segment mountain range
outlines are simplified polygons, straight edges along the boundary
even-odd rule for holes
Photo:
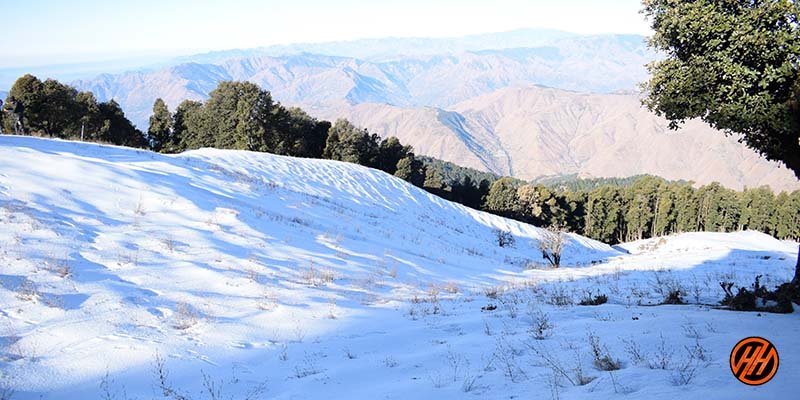
[[[627,176],[644,173],[704,183],[717,181],[736,189],[770,184],[775,191],[800,188],[794,176],[787,170],[764,160],[740,143],[694,120],[679,132],[669,132],[664,121],[641,107],[636,86],[647,78],[646,64],[658,57],[647,48],[644,37],[632,35],[576,35],[558,31],[524,30],[511,32],[443,39],[393,38],[319,44],[303,44],[209,53],[176,59],[174,65],[158,69],[105,75],[73,82],[77,88],[94,92],[100,100],[116,99],[136,125],[145,129],[154,99],[163,98],[172,109],[185,99],[203,100],[221,80],[249,80],[270,91],[278,102],[302,107],[318,118],[332,119],[344,117],[384,136],[393,134],[414,147],[418,153],[500,174],[532,179],[543,176],[571,174],[588,177]]]

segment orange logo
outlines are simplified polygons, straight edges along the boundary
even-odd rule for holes
[[[738,342],[730,353],[730,367],[733,374],[739,381],[748,385],[761,385],[766,383],[773,378],[778,369],[779,363],[779,359],[777,351],[773,344],[764,338],[758,337],[748,337]]]

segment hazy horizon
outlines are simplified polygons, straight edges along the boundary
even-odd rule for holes
[[[351,0],[334,4],[317,0],[300,0],[287,5],[272,1],[236,0],[220,5],[210,1],[173,0],[169,1],[144,0],[136,3],[108,3],[98,0],[82,0],[65,3],[49,0],[34,0],[0,5],[1,14],[11,16],[5,24],[4,40],[0,41],[0,69],[74,64],[145,57],[174,57],[213,51],[305,43],[320,43],[380,38],[447,38],[532,28],[557,30],[584,35],[609,33],[646,35],[650,30],[639,10],[641,6],[639,0],[619,0],[599,2],[583,0],[565,4],[555,4],[542,0],[503,0],[489,4],[485,2],[444,0],[431,5],[420,0],[375,2]],[[31,23],[38,29],[30,30]]]

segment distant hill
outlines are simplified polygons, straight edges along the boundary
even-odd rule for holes
[[[529,180],[544,176],[575,175],[582,178],[623,177],[644,174],[657,175],[669,180],[684,180],[704,184],[716,181],[735,189],[768,185],[775,190],[792,190],[800,188],[800,184],[790,171],[764,159],[738,142],[736,137],[728,137],[699,121],[690,121],[679,131],[670,131],[665,120],[640,107],[639,96],[630,94],[587,94],[540,87],[506,88],[459,103],[446,110],[437,108],[408,108],[379,104],[346,105],[317,114],[324,118],[343,116],[384,136],[394,135],[414,147],[418,153],[454,162],[464,166]]]
[[[107,74],[74,82],[77,87],[97,93],[101,100],[116,99],[139,126],[144,128],[154,100],[161,96],[172,108],[185,99],[202,99],[221,80],[249,80],[271,91],[274,97],[285,103],[328,107],[330,103],[344,101],[350,104],[373,102],[404,106],[426,106],[445,107],[507,86],[538,84],[565,89],[606,93],[632,89],[647,76],[643,65],[654,57],[647,49],[642,37],[625,35],[581,36],[551,33],[540,39],[524,33],[507,33],[454,39],[376,39],[373,44],[360,46],[353,42],[313,45],[300,45],[277,49],[236,50],[183,58],[184,63],[152,71],[141,71],[112,75]],[[410,56],[403,55],[405,45],[420,50]],[[377,57],[381,53],[394,48],[395,57]],[[488,48],[504,44],[539,47]],[[417,47],[409,46],[416,40],[428,43]],[[501,39],[508,35],[519,38],[505,42]],[[434,54],[420,54],[438,50],[442,51]],[[329,55],[338,52],[345,55]]]

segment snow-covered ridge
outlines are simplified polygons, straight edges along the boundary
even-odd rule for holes
[[[560,269],[524,270],[525,263],[542,261],[535,244],[541,234],[539,228],[477,211],[440,199],[382,172],[342,162],[284,157],[260,153],[204,149],[171,156],[119,147],[26,137],[0,136],[0,389],[11,386],[19,399],[103,398],[102,376],[109,375],[112,397],[150,398],[164,395],[153,384],[154,357],[167,360],[171,382],[194,398],[203,398],[200,371],[208,372],[230,394],[243,399],[250,389],[267,380],[266,398],[405,398],[412,392],[423,398],[508,398],[533,393],[546,397],[551,390],[540,377],[548,373],[520,343],[528,337],[532,312],[547,312],[554,322],[557,341],[585,344],[587,330],[595,331],[617,356],[624,353],[619,337],[638,337],[647,352],[656,347],[662,330],[677,350],[694,343],[696,339],[674,334],[686,323],[699,330],[711,357],[692,389],[728,385],[715,398],[743,398],[720,360],[741,335],[769,335],[781,351],[782,369],[800,368],[800,337],[796,334],[798,314],[766,317],[693,307],[646,307],[662,300],[664,287],[682,286],[695,303],[713,304],[721,297],[720,279],[747,286],[758,273],[769,286],[791,278],[797,246],[756,232],[687,234],[625,244],[618,249],[572,234]],[[627,363],[615,376],[638,397],[655,393],[665,400],[686,392],[685,387],[669,385],[668,372]],[[624,398],[603,374],[591,371],[603,385],[559,389],[568,397]],[[508,378],[495,355],[509,345],[525,357],[525,379]],[[610,304],[593,309],[553,305],[566,298],[572,305],[588,293],[608,295]],[[795,392],[797,383],[784,373],[766,388],[772,396]],[[510,231],[517,239],[514,247],[498,247],[494,230]],[[459,363],[457,377],[444,379],[443,360],[451,356]],[[507,287],[528,288],[502,297]],[[499,307],[493,312],[480,311],[488,302]],[[556,339],[541,341],[555,351]],[[468,394],[461,381],[473,381]]]

